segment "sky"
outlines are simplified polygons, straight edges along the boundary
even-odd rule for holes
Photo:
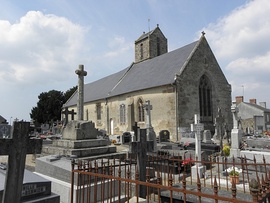
[[[259,102],[266,102],[269,109],[270,97],[269,93],[270,85],[270,7],[269,0],[140,0],[38,0],[0,0],[0,100],[0,114],[9,122],[15,119],[30,121],[30,114],[33,107],[37,106],[38,96],[43,92],[47,92],[51,90],[66,91],[77,84],[77,76],[75,72],[79,64],[83,64],[87,73],[84,83],[89,83],[128,67],[134,60],[134,43],[143,33],[153,29],[158,25],[168,40],[168,50],[171,51],[193,42],[199,39],[203,30],[206,38],[225,76],[232,87],[232,102],[236,96],[244,96],[244,101],[254,98]]]

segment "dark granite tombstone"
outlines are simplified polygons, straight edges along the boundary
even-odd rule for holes
[[[161,132],[160,130],[159,137],[159,142],[169,142],[170,140],[170,132],[167,130],[162,130]]]
[[[124,132],[122,136],[122,144],[129,144],[131,141],[131,133],[129,132]]]
[[[60,196],[53,193],[51,193],[51,181],[45,179],[40,176],[33,173],[27,170],[25,170],[24,175],[22,189],[21,201],[25,203],[30,202],[28,203],[38,202],[55,203],[59,203],[60,201]],[[0,203],[3,199],[4,187],[6,170],[0,169]]]

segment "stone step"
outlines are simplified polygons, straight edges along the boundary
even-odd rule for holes
[[[78,157],[83,157],[96,155],[105,154],[115,153],[116,151],[116,146],[115,146],[109,145],[111,146],[106,146],[87,148],[73,149],[61,147],[49,146],[43,146],[42,151],[43,153],[47,154],[56,155],[60,155],[69,156],[74,155]]]
[[[53,147],[63,147],[69,149],[89,148],[96,147],[107,146],[111,144],[110,141],[109,141],[105,139],[96,139],[78,140],[66,140],[62,139],[64,140],[54,140],[52,144]]]

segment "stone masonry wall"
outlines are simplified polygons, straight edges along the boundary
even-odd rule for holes
[[[228,83],[213,54],[205,38],[202,36],[200,45],[197,48],[192,57],[188,62],[185,68],[177,79],[178,101],[179,115],[178,113],[179,123],[180,127],[190,127],[190,124],[194,122],[194,114],[200,114],[199,103],[199,85],[200,79],[204,74],[210,79],[212,86],[212,102],[213,120],[217,117],[218,107],[220,107],[225,118],[225,121],[228,125],[229,129],[233,128],[232,127],[231,100],[231,87]]]

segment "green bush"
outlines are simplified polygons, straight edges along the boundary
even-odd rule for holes
[[[228,145],[224,145],[223,149],[222,149],[224,156],[229,156],[230,154],[230,147]]]

